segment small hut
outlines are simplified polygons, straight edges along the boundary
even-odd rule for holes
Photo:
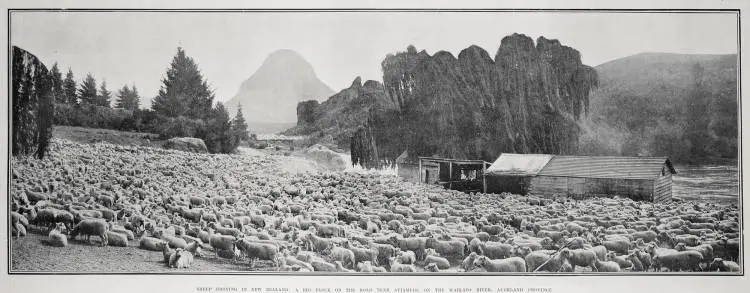
[[[551,195],[560,194],[580,198],[594,196],[619,196],[628,197],[634,200],[644,200],[654,202],[663,202],[671,199],[672,175],[677,173],[668,157],[628,157],[606,156],[571,156],[536,154],[502,154],[487,171],[487,192],[492,193],[508,192],[523,194]]]
[[[435,184],[443,186],[444,188],[468,192],[485,192],[486,188],[485,183],[485,172],[491,163],[481,160],[464,160],[430,157],[419,157],[419,182],[423,182],[427,184]]]

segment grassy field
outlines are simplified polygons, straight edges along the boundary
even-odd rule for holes
[[[103,142],[120,145],[146,146],[155,147],[161,147],[164,141],[159,139],[158,134],[120,131],[107,129],[100,129],[66,126],[55,126],[53,132],[54,137],[80,143],[96,143]]]

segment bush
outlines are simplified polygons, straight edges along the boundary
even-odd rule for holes
[[[176,118],[162,118],[162,122],[156,133],[160,135],[160,138],[167,139],[175,137],[194,137],[204,139],[206,131],[206,125],[201,119],[190,119],[184,116],[180,116]]]

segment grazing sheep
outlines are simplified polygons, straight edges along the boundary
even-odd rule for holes
[[[48,237],[48,241],[52,246],[63,247],[67,246],[68,242],[67,236],[63,233],[63,232],[65,228],[64,224],[60,223],[58,223],[56,227],[49,232]]]
[[[279,248],[276,246],[268,244],[254,242],[243,239],[239,239],[234,243],[242,255],[247,256],[250,260],[250,266],[253,267],[256,260],[268,260],[273,262],[274,266],[278,266],[277,257],[279,253]]]
[[[526,272],[526,265],[525,260],[519,257],[511,257],[506,259],[502,259],[492,260],[485,256],[479,256],[474,262],[474,266],[484,268],[488,272]]]
[[[74,240],[79,234],[85,236],[87,241],[90,243],[90,236],[94,235],[100,237],[101,241],[101,246],[106,246],[108,241],[107,233],[109,230],[109,224],[102,219],[84,219],[79,222],[73,229],[69,236]]]

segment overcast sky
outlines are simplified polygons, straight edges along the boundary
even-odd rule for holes
[[[387,54],[404,50],[410,43],[432,54],[440,50],[451,51],[456,57],[460,50],[474,44],[484,48],[493,58],[503,37],[513,33],[523,33],[535,39],[540,36],[559,39],[562,43],[580,50],[584,64],[595,66],[611,60],[643,52],[661,52],[711,54],[737,53],[737,21],[734,14],[694,14],[503,12],[462,13],[452,12],[405,12],[203,13],[126,12],[14,12],[11,17],[11,43],[30,51],[51,67],[52,63],[58,62],[64,74],[69,66],[78,81],[89,71],[100,81],[106,79],[109,89],[114,92],[125,84],[135,84],[144,98],[152,98],[159,91],[160,81],[179,45],[198,62],[200,68],[216,93],[217,101],[227,101],[236,94],[241,83],[258,69],[268,54],[279,49],[294,49],[311,63],[320,79],[336,91],[348,87],[355,77],[382,80],[380,63]]]

